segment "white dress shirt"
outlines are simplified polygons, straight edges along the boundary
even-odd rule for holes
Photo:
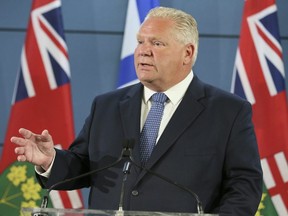
[[[184,80],[183,80],[174,86],[170,88],[166,91],[164,92],[169,99],[165,104],[164,112],[163,115],[160,126],[156,143],[163,132],[175,111],[182,100],[194,76],[193,71],[191,71]],[[157,93],[146,87],[144,87],[144,92],[142,100],[141,111],[141,117],[140,126],[141,132],[143,127],[150,109],[151,107],[151,103],[150,99],[153,94]]]

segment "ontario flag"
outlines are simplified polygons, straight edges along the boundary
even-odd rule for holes
[[[70,80],[70,71],[67,47],[65,42],[61,11],[61,0],[34,0],[33,3],[28,25],[25,43],[22,50],[21,56],[20,67],[16,81],[9,120],[0,165],[0,212],[6,215],[21,215],[21,207],[39,207],[43,196],[47,192],[41,189],[35,178],[34,167],[30,163],[16,162],[16,156],[14,152],[15,145],[10,142],[10,137],[19,135],[18,130],[22,127],[26,128],[36,133],[40,133],[47,128],[52,135],[55,143],[59,143],[58,147],[63,149],[67,148],[74,138],[74,129],[71,99]],[[49,207],[60,208],[83,208],[82,197],[80,191],[52,191],[50,194],[50,203]]]
[[[121,58],[119,76],[117,87],[121,88],[139,82],[136,75],[134,64],[134,51],[137,45],[136,36],[141,24],[144,20],[149,10],[159,5],[159,0],[128,0],[128,4],[126,16],[126,20],[124,34],[121,54]]]
[[[237,51],[232,87],[233,92],[248,100],[252,104],[253,114],[253,118],[261,159],[261,163],[264,176],[264,183],[262,199],[258,209],[257,215],[273,216],[277,215],[282,216],[288,216],[288,166],[287,162],[288,154],[288,110],[285,87],[285,77],[277,15],[277,8],[274,0],[246,0],[245,3],[239,45]]]

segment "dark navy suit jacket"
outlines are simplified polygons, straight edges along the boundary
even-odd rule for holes
[[[199,196],[203,204],[205,212],[223,215],[254,215],[260,201],[262,192],[262,173],[255,135],[251,120],[252,114],[251,105],[238,97],[203,83],[195,75],[184,97],[160,138],[146,166],[155,172],[189,188]],[[134,139],[133,159],[140,164],[139,147],[141,101],[143,93],[143,87],[141,83],[99,96],[94,99],[91,111],[79,135],[68,151],[57,151],[50,178],[48,180],[38,176],[40,183],[46,188],[64,179],[79,175],[88,171],[98,169],[114,162],[121,154],[122,144],[125,139]],[[195,198],[188,193],[132,165],[131,171],[126,182],[124,197],[124,209],[129,210],[159,211],[172,212],[197,212]],[[57,187],[66,190],[85,187],[91,187],[89,202],[89,208],[104,209],[118,209],[123,175],[122,171],[123,162],[113,167],[93,175]]]

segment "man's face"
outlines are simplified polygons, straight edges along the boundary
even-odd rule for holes
[[[148,18],[142,25],[137,35],[138,45],[135,50],[134,57],[135,67],[138,78],[145,86],[156,91],[164,91],[176,84],[185,78],[190,71],[191,67],[187,72],[187,61],[189,61],[190,55],[193,55],[193,46],[186,45],[176,40],[174,26],[174,22],[168,19],[160,18]]]

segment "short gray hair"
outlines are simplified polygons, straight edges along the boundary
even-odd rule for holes
[[[177,9],[165,7],[157,7],[150,10],[145,19],[145,20],[152,17],[161,18],[166,18],[171,20],[174,21],[175,25],[176,35],[177,40],[185,44],[191,43],[193,44],[195,48],[195,52],[192,60],[192,64],[193,66],[195,62],[197,57],[198,52],[199,36],[196,20],[189,14],[183,11]]]

